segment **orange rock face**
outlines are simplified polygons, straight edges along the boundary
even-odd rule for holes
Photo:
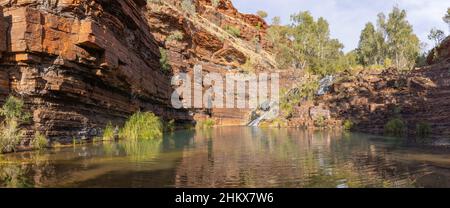
[[[264,55],[260,51],[266,48],[265,34],[268,27],[264,20],[257,16],[239,13],[233,6],[229,0],[219,0],[215,6],[211,0],[197,0],[193,1],[195,8],[195,14],[189,14],[184,11],[181,5],[182,0],[168,0],[161,3],[149,3],[147,17],[150,24],[150,30],[157,40],[168,51],[169,61],[174,73],[183,72],[192,73],[194,65],[198,64],[202,66],[204,73],[211,72],[215,72],[224,75],[229,72],[236,73],[252,58]],[[209,117],[215,120],[217,124],[224,125],[246,125],[249,121],[250,109],[234,109],[222,108],[209,110],[203,109],[194,109],[196,120],[201,120]],[[273,71],[274,67],[263,65],[265,66],[254,65],[256,74],[261,71],[268,72]],[[227,27],[232,27],[240,32],[237,37],[229,34],[226,30]],[[179,38],[174,38],[174,34],[178,34]]]
[[[132,113],[138,110],[149,110],[167,119],[174,118],[181,121],[190,121],[191,119],[186,110],[176,110],[171,107],[169,100],[172,89],[170,85],[170,77],[162,72],[159,61],[160,55],[158,44],[150,31],[149,25],[144,15],[146,0],[97,1],[93,0],[80,1],[74,0],[53,1],[49,3],[36,0],[21,1],[0,1],[3,7],[0,11],[0,50],[2,58],[0,62],[0,93],[2,100],[9,94],[23,97],[33,116],[33,123],[28,127],[30,136],[37,130],[52,139],[69,140],[73,138],[90,138],[101,135],[103,127],[109,122],[119,125]]]

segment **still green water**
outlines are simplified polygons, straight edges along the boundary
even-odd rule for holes
[[[207,130],[187,130],[177,131],[160,140],[138,142],[132,143],[123,141],[119,142],[93,144],[34,152],[30,152],[2,155],[0,161],[0,187],[6,187],[330,187],[334,188],[359,187],[450,187],[450,150],[435,150],[408,144],[405,140],[361,134],[332,131],[309,131],[294,129],[263,129],[244,127],[224,127]]]

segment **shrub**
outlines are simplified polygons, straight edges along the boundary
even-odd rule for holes
[[[196,126],[197,128],[201,128],[206,129],[214,127],[215,123],[216,122],[212,119],[206,119],[206,120],[198,122]]]
[[[354,125],[352,121],[347,119],[347,121],[346,119],[343,123],[343,129],[347,131],[349,131],[353,128],[353,124]]]
[[[36,132],[35,135],[34,139],[31,142],[31,146],[36,149],[43,149],[48,147],[49,145],[49,143],[46,137],[39,132]]]
[[[8,121],[4,121],[0,128],[0,153],[12,152],[16,150],[16,146],[19,144],[21,137],[18,126],[19,126],[16,120],[12,120]]]
[[[260,10],[255,13],[260,17],[264,19],[267,18],[268,14],[267,12]]]
[[[254,72],[254,62],[250,59],[246,59],[246,62],[242,65],[241,66],[241,71],[248,74],[248,73],[253,72]]]
[[[416,135],[423,138],[428,136],[431,132],[431,127],[429,123],[425,122],[418,122],[420,123],[416,124]]]
[[[212,0],[212,6],[216,8],[217,8],[220,2],[220,0]]]
[[[324,116],[321,116],[317,117],[314,121],[314,125],[317,127],[322,128],[326,126],[326,117]]]
[[[404,121],[400,118],[393,118],[388,121],[384,127],[385,134],[392,136],[399,136],[403,135],[405,129],[405,125]]]
[[[115,130],[111,122],[108,122],[108,123],[105,128],[103,134],[102,139],[105,141],[109,141],[114,140],[115,136]]]
[[[231,35],[235,37],[240,37],[241,34],[240,29],[234,26],[226,25],[223,29]]]
[[[161,56],[159,61],[160,63],[162,72],[166,73],[170,72],[170,67],[171,69],[169,62],[169,60],[167,52],[164,48],[161,47],[159,48]]]
[[[0,115],[4,117],[4,119],[0,126],[0,153],[9,152],[15,151],[16,147],[19,143],[21,139],[21,135],[19,127],[22,123],[27,121],[31,116],[27,113],[23,112],[24,102],[20,99],[13,96],[9,96],[4,104],[0,110]]]
[[[148,140],[162,137],[162,128],[163,130],[162,124],[160,120],[157,116],[150,112],[137,112],[131,116],[127,121],[124,126],[119,133],[119,137],[122,138],[132,140]]]
[[[175,31],[175,32],[168,36],[166,40],[166,41],[170,42],[176,40],[178,41],[183,39],[184,37],[183,33],[179,31]]]
[[[0,111],[0,115],[5,117],[5,121],[11,120],[15,120],[24,122],[28,120],[31,116],[27,113],[23,112],[23,108],[24,104],[23,100],[20,99],[13,96],[9,96]]]
[[[183,0],[181,4],[181,8],[187,13],[193,15],[196,13],[196,8],[192,1],[193,0]]]

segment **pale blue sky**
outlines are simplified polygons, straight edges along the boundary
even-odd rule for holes
[[[433,27],[439,28],[449,35],[448,26],[441,20],[446,12],[447,8],[450,7],[450,0],[231,0],[238,10],[245,13],[254,13],[259,10],[268,11],[269,17],[266,19],[270,21],[274,16],[280,16],[283,24],[288,24],[290,15],[297,12],[308,10],[316,17],[322,16],[326,18],[330,24],[331,34],[333,38],[338,38],[345,46],[345,52],[350,51],[356,47],[359,39],[360,32],[368,21],[375,22],[378,13],[383,12],[386,14],[391,10],[394,5],[398,5],[401,9],[406,9],[408,13],[408,20],[413,25],[414,31],[419,37],[423,41],[427,43],[430,48],[433,44],[427,39],[427,35]]]

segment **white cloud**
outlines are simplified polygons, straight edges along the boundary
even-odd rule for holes
[[[308,10],[316,17],[323,16],[329,21],[332,36],[339,39],[346,46],[344,51],[350,51],[356,47],[359,39],[359,35],[365,24],[370,21],[374,22],[378,13],[383,12],[387,14],[395,4],[408,11],[408,20],[413,26],[414,30],[421,40],[428,43],[431,47],[431,42],[427,39],[427,35],[431,28],[435,27],[443,30],[449,33],[447,25],[442,21],[442,17],[445,13],[450,4],[449,0],[352,0],[231,0],[234,4],[241,12],[250,13],[254,13],[258,10],[266,10],[269,14],[268,20],[274,16],[281,16],[283,23],[289,23],[289,19],[290,15],[296,12]]]

